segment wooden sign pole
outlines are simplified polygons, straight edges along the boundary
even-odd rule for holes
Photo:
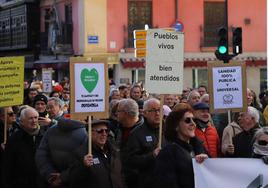
[[[9,109],[5,108],[4,113],[5,120],[4,123],[4,137],[3,144],[6,144],[7,138],[7,134],[8,130],[6,129],[8,129],[7,120],[8,116],[7,118],[7,110]]]
[[[158,147],[161,148],[162,140],[162,134],[163,120],[163,109],[164,99],[164,95],[161,94],[160,97],[160,117],[159,132],[159,136]]]
[[[88,116],[88,153],[91,154],[92,154],[92,129],[91,120],[91,116]]]

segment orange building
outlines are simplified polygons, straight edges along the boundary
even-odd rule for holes
[[[119,53],[120,59],[120,63],[114,66],[114,80],[119,85],[126,82],[130,82],[143,81],[145,73],[144,67],[145,59],[134,58],[133,49],[133,37],[132,33],[134,29],[144,29],[144,25],[148,24],[150,28],[160,28],[173,27],[174,23],[178,21],[183,24],[183,31],[185,36],[184,69],[184,87],[196,87],[201,84],[207,84],[207,61],[217,60],[214,54],[217,44],[217,28],[224,25],[225,5],[225,0],[115,0],[111,1],[107,1],[107,52]],[[228,0],[228,7],[229,52],[232,52],[232,29],[236,27],[242,27],[243,33],[243,53],[235,57],[234,60],[242,61],[247,64],[247,77],[250,78],[254,77],[254,79],[247,79],[247,85],[258,93],[266,87],[266,54],[267,48],[266,46],[267,34],[266,0],[250,1],[252,0]]]

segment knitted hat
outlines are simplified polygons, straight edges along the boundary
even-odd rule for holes
[[[48,100],[46,96],[42,94],[39,94],[35,96],[34,99],[33,105],[36,105],[34,104],[38,101],[43,101],[46,105],[48,101]]]
[[[63,91],[63,87],[59,84],[59,85],[54,86],[53,90],[58,92],[62,92]]]

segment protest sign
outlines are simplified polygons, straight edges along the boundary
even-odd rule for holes
[[[176,32],[168,31],[161,29],[151,29],[147,31],[146,56],[146,68],[145,81],[146,89],[149,93],[164,94],[177,94],[181,93],[183,86],[183,74],[184,52],[184,34]]]
[[[228,64],[224,64],[219,62],[209,62],[208,65],[208,78],[210,98],[210,113],[217,112],[224,112],[228,110],[235,111],[245,111],[247,106],[246,101],[246,75],[245,64],[236,62],[232,62]]]
[[[71,117],[75,117],[79,116],[83,118],[89,115],[96,117],[103,118],[108,118],[108,76],[107,63],[98,62],[94,62],[88,61],[85,57],[84,59],[80,58],[76,59],[71,59],[70,70],[71,94]]]
[[[47,69],[43,68],[42,71],[42,78],[43,88],[43,92],[47,93],[51,93],[52,91],[52,70],[51,68]]]
[[[0,58],[0,81],[1,79],[0,86],[0,107],[4,107],[8,106],[19,105],[23,103],[24,81],[24,57],[2,57],[4,58]]]

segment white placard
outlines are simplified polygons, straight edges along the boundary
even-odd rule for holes
[[[234,66],[230,67],[212,67],[213,84],[214,110],[221,109],[242,108],[243,106],[243,91],[242,84],[243,86],[242,79],[242,67],[240,66]]]
[[[268,183],[268,166],[264,164],[261,159],[244,159],[240,158],[235,159],[227,158],[222,158],[220,159],[207,159],[204,163],[198,164],[193,158],[193,163],[195,178],[195,187],[198,188],[248,188],[251,183],[255,180],[256,186],[252,186],[257,188],[261,187],[265,187]],[[258,181],[259,179],[262,186],[258,185]]]
[[[47,93],[51,93],[52,91],[52,69],[42,69],[42,80],[43,88],[43,92]]]
[[[183,33],[173,32],[157,29],[147,30],[146,47],[147,51],[146,58],[146,75],[145,77],[146,89],[149,93],[166,94],[177,94],[181,93],[183,86],[183,78],[184,46],[184,37]]]
[[[86,112],[105,112],[105,68],[104,63],[76,63],[74,66],[74,71],[75,93],[75,107],[74,111],[75,113]]]

